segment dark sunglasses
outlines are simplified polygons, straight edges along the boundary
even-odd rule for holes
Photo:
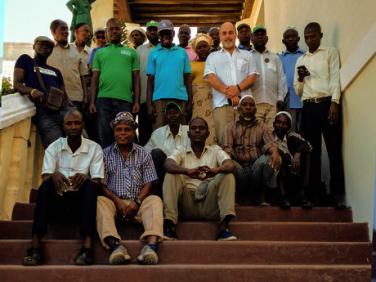
[[[97,34],[96,39],[105,39],[105,36],[104,35],[100,35],[98,36]]]

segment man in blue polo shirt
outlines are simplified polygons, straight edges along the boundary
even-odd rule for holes
[[[189,59],[184,49],[173,44],[174,30],[173,24],[168,20],[162,20],[158,26],[158,33],[161,43],[157,45],[149,55],[146,71],[148,76],[147,93],[147,99],[148,115],[154,122],[153,129],[157,129],[165,124],[164,115],[164,110],[168,102],[173,101],[182,107],[184,113],[189,117],[192,109],[192,93],[190,83],[190,75],[191,71]]]
[[[297,59],[305,53],[299,48],[298,43],[300,39],[298,32],[294,27],[288,27],[283,34],[283,38],[282,41],[286,47],[286,51],[282,52],[280,56],[282,63],[284,72],[286,77],[288,89],[288,93],[285,99],[287,103],[287,109],[292,117],[292,121],[291,130],[294,132],[302,133],[301,132],[302,109],[303,105],[299,96],[297,96],[294,87],[294,81],[295,67]]]

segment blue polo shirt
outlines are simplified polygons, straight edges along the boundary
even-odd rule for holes
[[[295,71],[295,67],[297,59],[305,53],[300,49],[299,48],[296,52],[292,53],[288,52],[287,50],[283,52],[280,54],[280,58],[282,62],[283,68],[286,78],[288,87],[289,103],[289,108],[292,109],[298,109],[302,108],[303,105],[299,96],[297,96],[293,84]]]
[[[184,84],[184,74],[188,74],[191,73],[190,62],[185,50],[178,46],[174,46],[169,49],[165,48],[158,44],[150,53],[148,59],[146,70],[146,75],[154,75],[154,90],[152,98],[153,102],[160,99],[177,99],[186,101],[188,100],[188,96],[186,88]]]

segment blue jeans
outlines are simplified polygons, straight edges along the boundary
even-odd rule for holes
[[[112,98],[98,98],[96,102],[97,113],[98,123],[98,132],[99,142],[102,148],[106,148],[114,142],[114,137],[112,128],[110,126],[111,121],[114,119],[117,113],[124,111],[132,112],[133,104],[126,101]]]
[[[41,109],[37,109],[37,113],[35,117],[36,127],[37,125],[37,130],[42,140],[43,145],[45,149],[53,142],[59,138],[64,136],[63,125],[63,117],[61,111],[52,111]]]

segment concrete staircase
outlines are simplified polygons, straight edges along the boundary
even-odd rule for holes
[[[279,281],[283,282],[296,281],[337,281],[362,282],[371,280],[371,244],[369,240],[367,223],[353,223],[351,210],[337,211],[331,208],[315,208],[310,211],[294,208],[287,212],[275,207],[256,207],[242,206],[237,208],[238,219],[232,223],[231,230],[240,240],[235,242],[216,242],[216,222],[183,222],[179,224],[177,232],[180,240],[161,243],[159,251],[160,264],[156,266],[141,266],[134,263],[126,266],[107,266],[108,254],[97,241],[95,249],[95,265],[88,267],[73,266],[73,259],[80,245],[78,227],[74,226],[51,225],[48,236],[44,242],[44,251],[47,265],[36,267],[25,267],[21,265],[22,259],[30,243],[31,221],[35,204],[19,204],[14,207],[13,221],[0,221],[0,281],[105,281],[110,279],[116,281],[222,281]],[[138,240],[143,228],[137,224],[119,225],[120,232],[132,258],[137,256],[142,245]]]

